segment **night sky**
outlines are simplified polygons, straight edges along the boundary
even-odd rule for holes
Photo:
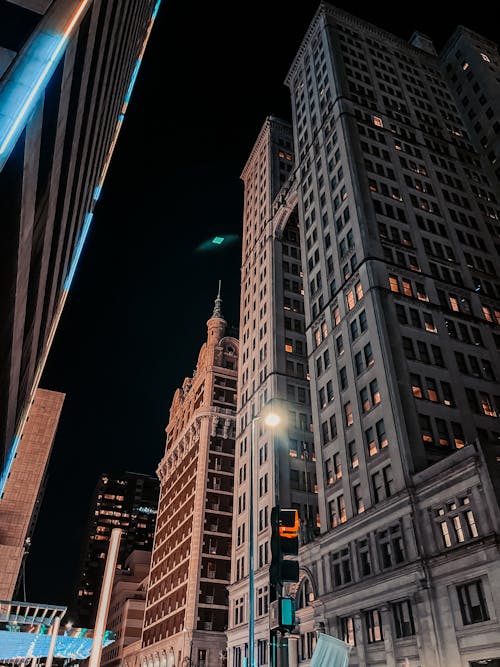
[[[266,116],[273,114],[290,120],[288,91],[283,82],[318,3],[310,0],[294,3],[277,0],[254,0],[248,3],[206,3],[164,0],[155,24],[100,199],[95,210],[94,220],[40,386],[67,393],[49,468],[48,484],[27,565],[27,599],[37,602],[68,605],[76,584],[76,568],[92,491],[101,472],[126,470],[154,474],[164,450],[164,432],[174,391],[194,369],[199,350],[206,337],[206,320],[210,317],[220,278],[222,282],[223,312],[229,324],[238,325],[243,186],[239,176]],[[495,39],[493,5],[484,3],[460,10],[455,3],[439,3],[440,20],[433,15],[434,1],[400,5],[390,11],[387,3],[339,2],[338,6],[408,40],[415,29],[430,35],[439,49],[459,23]],[[212,236],[239,235],[236,241],[204,254],[196,248]]]

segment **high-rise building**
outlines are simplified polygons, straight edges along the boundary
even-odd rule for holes
[[[0,3],[0,198],[2,202],[2,222],[0,246],[0,500],[17,449],[30,404],[34,396],[92,219],[156,14],[161,0],[114,0],[104,3],[87,0],[14,0]]]
[[[499,279],[500,231],[496,162],[500,62],[497,47],[488,39],[459,27],[438,56],[429,37],[416,33],[407,41],[322,2],[309,27],[286,79],[291,92],[294,146],[294,173],[281,198],[264,177],[255,192],[245,189],[244,238],[274,237],[297,215],[303,276],[306,343],[309,366],[321,536],[301,549],[301,581],[290,591],[296,597],[298,660],[305,663],[312,656],[318,627],[352,644],[351,663],[443,667],[500,663],[498,606],[500,593],[498,474],[500,395],[500,283]],[[259,339],[265,310],[264,267],[256,264],[257,286],[245,302],[245,254],[243,266],[240,409],[244,412],[245,369],[259,366]],[[230,587],[229,665],[239,667],[248,648],[247,581]],[[267,664],[265,616],[256,629],[257,666]],[[277,309],[267,331],[278,349],[286,333]],[[265,270],[279,283],[281,258],[276,257]],[[251,215],[265,200],[271,203],[261,219]],[[237,441],[246,424],[238,420]],[[280,147],[269,145],[276,158]],[[256,588],[266,585],[257,575]],[[234,496],[241,492],[237,477]]]
[[[76,598],[74,610],[78,618],[78,624],[83,627],[92,627],[97,609],[112,528],[119,528],[123,530],[117,564],[118,569],[124,567],[126,559],[135,550],[152,551],[158,505],[159,485],[157,478],[153,476],[132,472],[122,473],[103,473],[100,477],[95,489],[91,505],[87,532],[82,552]]]
[[[0,586],[0,600],[24,599],[23,590],[25,583],[23,568],[24,561],[29,552],[30,541],[42,498],[48,462],[65,396],[61,393],[38,389],[35,394],[22,435],[15,459],[11,468],[8,482],[0,507]],[[21,583],[21,590],[16,594],[17,583]]]
[[[259,664],[264,664],[268,653],[269,564],[271,559],[270,538],[271,533],[270,520],[272,507],[277,504],[298,509],[302,520],[302,544],[311,541],[317,531],[317,493],[308,374],[304,309],[304,290],[296,191],[289,191],[289,182],[293,169],[293,138],[290,125],[275,117],[268,117],[264,124],[242,173],[244,185],[244,211],[240,311],[240,362],[238,374],[238,409],[232,570],[230,592],[232,607],[229,620],[228,649],[236,665],[243,661],[245,640],[248,636],[247,616],[248,608],[250,506],[247,501],[250,491],[250,455],[254,460],[254,546],[256,617],[255,633]],[[278,429],[271,430],[262,418],[268,410],[276,411],[283,420]]]
[[[201,348],[193,377],[186,378],[173,397],[168,425],[165,453],[158,468],[161,490],[149,581],[142,641],[129,648],[124,657],[126,665],[197,665],[201,667],[220,667],[225,664],[226,646],[225,632],[228,622],[228,587],[230,574],[233,495],[235,418],[238,357],[238,341],[235,337],[226,335],[227,325],[221,311],[220,292],[212,316],[207,323],[207,339]]]

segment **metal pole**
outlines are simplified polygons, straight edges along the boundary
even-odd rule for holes
[[[253,417],[251,422],[250,441],[249,481],[249,624],[248,628],[249,634],[248,657],[248,663],[249,667],[254,667],[254,645],[255,623],[255,605],[254,598],[255,594],[254,585],[254,494],[254,475],[253,471],[254,465],[254,439],[255,423],[258,417]]]
[[[111,535],[101,590],[94,631],[91,654],[89,660],[89,667],[100,667],[103,640],[111,595],[121,536],[123,531],[119,528],[113,528]]]
[[[51,640],[47,657],[45,667],[52,667],[52,665],[55,649],[57,638],[59,632],[61,617],[56,615],[52,629],[52,633]]]

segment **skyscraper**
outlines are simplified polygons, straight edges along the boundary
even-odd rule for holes
[[[37,387],[92,219],[95,206],[102,188],[160,0],[124,0],[101,3],[90,0],[19,0],[0,4],[0,196],[2,203],[2,224],[0,254],[0,499],[18,446],[28,409]]]
[[[244,184],[244,209],[240,312],[241,349],[240,353],[235,492],[232,570],[230,591],[231,607],[228,636],[228,648],[236,664],[243,659],[247,630],[249,558],[250,505],[244,502],[250,494],[249,456],[254,453],[254,512],[256,519],[254,564],[256,571],[256,645],[261,665],[268,652],[269,565],[271,557],[270,542],[270,520],[272,507],[279,501],[283,506],[298,508],[302,521],[302,543],[309,541],[314,537],[317,525],[316,483],[307,362],[301,253],[296,191],[290,191],[289,181],[294,166],[291,125],[275,117],[268,117],[264,124],[242,173]],[[277,411],[283,419],[280,429],[272,430],[266,427],[259,416],[267,409]]]
[[[104,473],[100,476],[92,500],[86,537],[83,545],[76,600],[74,608],[80,626],[91,628],[97,609],[108,548],[112,529],[116,527],[123,530],[117,565],[121,569],[133,550],[152,551],[158,503],[159,487],[158,480],[153,476],[132,472],[123,473]]]
[[[311,658],[317,628],[323,628],[353,645],[352,664],[422,665],[440,667],[500,660],[497,644],[500,563],[495,545],[499,535],[498,468],[500,396],[500,285],[498,278],[500,231],[496,163],[499,56],[494,43],[464,28],[458,28],[438,57],[430,39],[416,32],[408,42],[323,2],[308,28],[286,80],[291,92],[295,164],[283,198],[262,178],[255,195],[245,188],[244,236],[260,237],[264,220],[270,237],[297,215],[303,276],[305,323],[313,421],[321,536],[301,550],[302,577],[296,589],[299,661]],[[230,666],[241,667],[248,636],[244,585],[231,587]],[[256,289],[247,303],[242,291],[242,316],[252,322],[250,333],[242,336],[241,359],[252,368],[259,363],[259,349],[253,338],[260,328],[266,292]],[[285,332],[277,310],[268,333],[278,349]],[[251,218],[254,205],[270,200],[266,219]],[[266,270],[278,282],[281,268],[277,257]],[[264,646],[258,646],[256,665],[268,664]],[[266,618],[255,639],[265,643]],[[247,277],[243,255],[243,291]],[[245,424],[238,420],[238,438]],[[263,269],[257,265],[261,288]]]
[[[165,454],[158,467],[161,490],[142,638],[132,655],[132,647],[127,651],[126,664],[197,665],[201,667],[219,667],[225,664],[228,605],[227,587],[230,573],[233,496],[235,412],[238,357],[238,339],[226,335],[226,322],[222,316],[220,293],[212,315],[207,324],[207,339],[200,351],[194,375],[186,378],[173,397],[168,425]]]

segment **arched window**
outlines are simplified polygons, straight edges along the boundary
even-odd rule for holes
[[[301,609],[307,607],[311,601],[315,599],[314,592],[310,581],[308,577],[304,577],[299,589],[296,600],[296,608]]]

